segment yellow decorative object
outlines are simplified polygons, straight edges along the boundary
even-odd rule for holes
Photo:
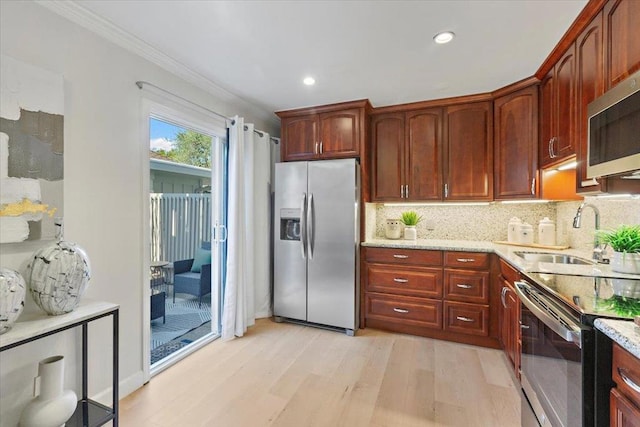
[[[25,198],[20,202],[12,203],[1,205],[0,212],[0,216],[11,216],[13,217],[31,213],[45,213],[52,217],[56,210],[56,208],[49,209],[49,205],[39,203],[35,203]]]

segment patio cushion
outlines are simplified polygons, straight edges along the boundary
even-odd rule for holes
[[[211,263],[211,251],[200,248],[197,248],[193,263],[191,268],[191,272],[197,273],[201,272],[202,265]]]

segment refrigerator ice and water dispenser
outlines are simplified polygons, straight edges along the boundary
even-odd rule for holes
[[[300,223],[300,209],[284,208],[280,210],[280,240],[293,241],[300,241],[301,224]]]

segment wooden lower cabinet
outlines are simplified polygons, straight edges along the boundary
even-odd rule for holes
[[[381,294],[367,293],[366,298],[366,308],[367,316],[372,319],[376,319],[395,323],[439,329],[442,329],[442,302],[438,300],[401,296],[396,296]]]
[[[491,288],[491,254],[408,249],[365,248],[363,252],[362,284],[363,294],[362,326],[495,348],[499,348],[497,312],[491,305],[498,300]]]
[[[617,386],[610,391],[610,423],[611,427],[640,427],[640,360],[624,349],[615,342],[613,348],[612,377]]]
[[[500,338],[505,355],[510,363],[516,378],[520,379],[520,350],[523,339],[536,339],[538,331],[527,331],[527,336],[524,337],[520,327],[520,301],[515,292],[514,286],[514,282],[520,278],[519,273],[504,261],[500,259],[500,275],[497,279],[497,288],[500,289],[500,309],[499,320],[500,328]]]
[[[628,399],[615,388],[610,391],[610,427],[640,427],[640,410]]]

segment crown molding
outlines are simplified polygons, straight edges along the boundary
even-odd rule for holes
[[[103,18],[83,7],[72,0],[35,0],[36,3],[129,51],[157,65],[178,77],[194,85],[220,100],[239,104],[258,117],[279,128],[279,122],[273,113],[257,106],[249,102],[243,98],[225,89],[207,78],[196,72],[140,39]]]

